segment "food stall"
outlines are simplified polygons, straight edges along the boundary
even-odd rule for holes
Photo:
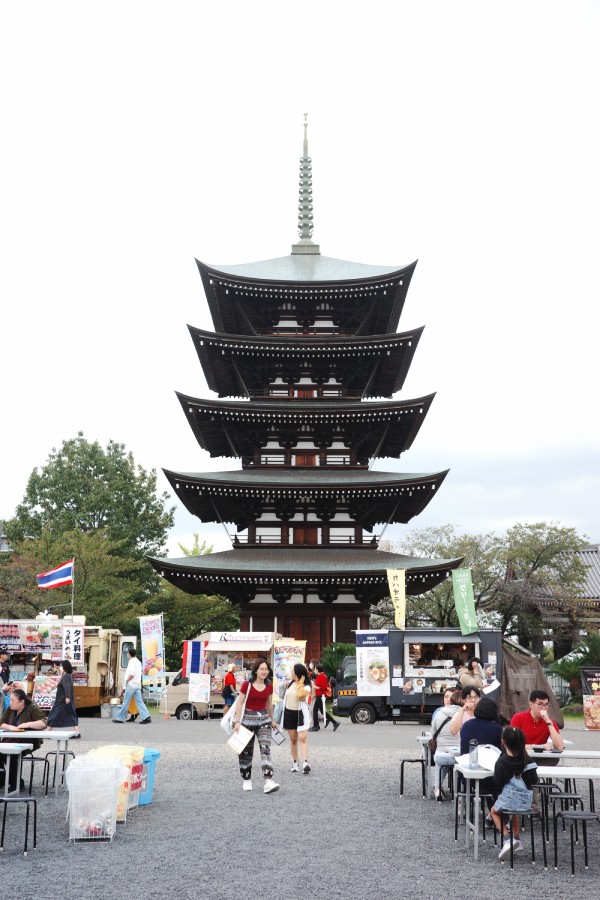
[[[299,641],[271,632],[209,632],[185,642],[183,648],[182,669],[162,694],[160,709],[166,715],[174,715],[180,718],[205,717],[214,709],[221,709],[223,705],[222,692],[226,673],[229,665],[234,664],[237,690],[247,678],[256,660],[262,657],[266,658],[273,672],[274,682],[274,693],[277,698],[279,688],[284,682],[289,680],[294,662],[304,663],[306,646],[306,640]]]

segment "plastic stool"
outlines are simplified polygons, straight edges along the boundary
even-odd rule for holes
[[[558,870],[557,849],[557,841],[558,819],[561,818],[570,825],[571,865],[571,875],[575,876],[574,836],[573,831],[577,824],[581,822],[584,842],[584,861],[585,869],[589,869],[588,862],[587,823],[595,821],[600,823],[600,816],[595,812],[570,809],[558,811],[554,819],[554,868]]]
[[[23,852],[26,857],[28,850],[29,824],[30,814],[29,804],[33,804],[33,848],[36,849],[37,845],[37,799],[29,797],[0,797],[0,803],[4,803],[4,808],[2,822],[2,828],[0,840],[0,851],[4,850],[4,842],[8,805],[15,803],[26,803],[25,839],[24,848]]]
[[[404,788],[404,768],[405,764],[419,764],[421,767],[422,791],[423,799],[427,798],[426,797],[425,770],[425,761],[422,757],[417,759],[402,759],[400,767],[400,796],[403,796]]]

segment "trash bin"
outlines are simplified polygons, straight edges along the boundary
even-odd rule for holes
[[[160,753],[157,749],[146,748],[144,752],[142,778],[142,782],[138,800],[139,805],[149,805],[152,801],[153,789],[155,773],[156,763],[160,757]]]
[[[112,841],[116,832],[117,802],[120,784],[127,775],[127,770],[118,759],[106,757],[92,757],[88,754],[74,758],[67,770],[65,776],[69,794],[68,808],[69,828],[69,839],[75,841]]]
[[[100,709],[100,714],[101,718],[111,718],[111,705],[108,703],[104,704],[101,704]]]

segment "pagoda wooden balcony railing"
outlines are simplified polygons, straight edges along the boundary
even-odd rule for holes
[[[327,454],[325,463],[321,461],[319,451],[299,452],[292,452],[290,461],[286,462],[285,453],[270,452],[260,456],[260,463],[249,457],[242,457],[243,468],[275,467],[280,468],[295,468],[299,466],[312,467],[345,467],[359,469],[368,469],[368,463],[360,463],[352,462],[347,454]],[[310,462],[300,462],[295,460],[296,456],[313,457]]]
[[[302,402],[312,399],[324,400],[341,398],[349,400],[356,400],[358,401],[362,399],[362,393],[358,391],[346,391],[341,388],[332,388],[324,387],[319,394],[315,386],[312,390],[312,394],[297,395],[289,392],[286,386],[282,386],[261,391],[251,391],[252,399],[284,399],[292,403],[295,401]]]
[[[379,541],[379,537],[375,536],[358,540],[353,536],[330,536],[329,541],[325,542],[311,543],[292,543],[294,542],[283,543],[280,537],[273,535],[258,535],[254,540],[249,540],[248,535],[235,535],[232,539],[233,546],[247,546],[252,547],[257,546],[282,547],[288,549],[291,547],[314,547],[320,549],[343,546],[368,547],[378,546]]]
[[[256,334],[268,336],[283,336],[314,337],[341,336],[352,336],[355,332],[351,329],[345,329],[329,325],[325,325],[320,327],[312,327],[308,329],[304,329],[295,325],[280,325],[273,328],[267,329],[256,329]]]

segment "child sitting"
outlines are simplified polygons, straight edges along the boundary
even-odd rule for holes
[[[525,735],[521,729],[509,726],[504,729],[502,736],[504,751],[497,760],[494,771],[494,785],[499,794],[491,810],[491,814],[497,829],[501,829],[501,812],[512,813],[530,811],[533,794],[532,787],[538,782],[537,765],[529,758],[525,748]],[[516,853],[523,849],[520,837],[520,824],[518,815],[512,815],[513,849]],[[510,853],[510,842],[507,824],[504,825],[503,844],[499,854],[499,859],[504,861]]]

